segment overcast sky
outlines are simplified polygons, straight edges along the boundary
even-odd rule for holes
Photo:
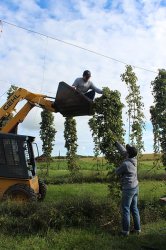
[[[25,1],[21,0],[0,0],[0,19],[61,39],[98,52],[125,62],[134,65],[149,69],[156,72],[160,68],[165,68],[166,58],[166,1],[146,0],[114,0],[110,1],[102,0],[32,0]],[[100,88],[108,86],[111,89],[120,91],[123,104],[127,93],[127,88],[120,78],[120,74],[125,71],[125,65],[90,53],[38,35],[13,27],[2,22],[0,38],[0,104],[5,103],[6,95],[1,96],[10,86],[10,84],[25,88],[30,91],[55,96],[59,81],[64,81],[71,85],[76,78],[80,77],[85,69],[89,69],[92,73],[92,81]],[[155,78],[157,74],[139,69],[133,68],[136,73],[145,105],[146,125],[146,131],[144,132],[145,148],[146,152],[152,152],[153,146],[153,137],[150,119],[149,107],[153,104],[153,98],[151,92],[150,84]],[[88,124],[89,117],[77,117],[78,145],[78,154],[93,155],[93,143]],[[20,133],[35,136],[41,150],[41,143],[39,136],[40,108],[35,108],[29,114],[19,128]],[[57,132],[53,154],[65,154],[63,134],[63,128],[64,118],[59,114],[55,114],[55,124]],[[124,109],[124,122],[127,130],[127,124]]]

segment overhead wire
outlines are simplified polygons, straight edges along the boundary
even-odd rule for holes
[[[125,65],[129,65],[129,64],[129,63],[123,61],[101,53],[87,48],[81,46],[73,43],[69,42],[66,41],[53,36],[47,35],[43,33],[29,29],[19,25],[17,25],[13,23],[6,21],[2,19],[0,21],[6,24],[14,27],[17,28],[28,31],[29,32],[36,34],[40,36],[46,37],[46,38],[54,40],[67,45],[83,50],[94,54],[108,59]],[[138,66],[130,64],[133,67],[138,69],[157,74],[158,72],[153,70]]]

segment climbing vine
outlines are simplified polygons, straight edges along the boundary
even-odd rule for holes
[[[104,155],[109,165],[110,171],[109,169],[108,175],[110,180],[110,184],[108,185],[111,196],[113,199],[119,198],[120,194],[120,186],[118,177],[114,173],[115,168],[119,165],[122,159],[115,146],[115,141],[124,142],[123,136],[124,136],[123,122],[122,119],[122,111],[123,105],[120,99],[120,93],[117,91],[112,91],[108,88],[103,88],[103,95],[100,97],[95,99],[94,105],[94,109],[95,113],[89,121],[89,125],[92,132],[93,139],[95,144],[94,149],[95,156],[97,156],[101,153]]]
[[[126,100],[128,107],[127,116],[128,114],[129,128],[129,143],[136,144],[137,148],[140,155],[144,149],[143,134],[143,130],[145,127],[145,123],[144,121],[145,117],[143,111],[144,105],[142,101],[142,98],[140,94],[140,88],[137,83],[137,77],[134,72],[132,67],[128,64],[126,67],[125,73],[121,74],[121,78],[123,82],[127,85],[129,94],[126,96]]]
[[[106,159],[110,164],[110,165],[114,167],[118,165],[120,161],[120,157],[117,153],[116,148],[114,145],[116,140],[122,143],[124,142],[123,138],[124,132],[123,128],[122,113],[123,104],[121,102],[120,97],[120,93],[117,91],[112,91],[108,88],[103,88],[103,95],[100,97],[95,99],[94,107],[95,113],[91,119],[89,121],[89,125],[92,132],[93,139],[95,144],[94,151],[95,155],[99,155],[100,153],[104,154],[104,155]]]
[[[153,145],[154,157],[153,166],[159,168],[160,166],[161,161],[160,152],[160,142],[159,138],[160,138],[159,126],[156,121],[156,112],[154,106],[151,106],[150,108],[151,120],[153,127],[153,133],[154,141]]]
[[[64,130],[65,146],[67,150],[67,157],[68,169],[72,172],[74,173],[75,172],[80,169],[77,163],[77,154],[76,156],[77,150],[77,146],[78,148],[77,142],[77,138],[76,123],[75,119],[72,117],[66,117],[65,120],[64,126]]]
[[[166,166],[166,71],[165,69],[161,69],[158,74],[154,81],[151,82],[153,89],[152,93],[154,98],[154,105],[150,107],[151,118],[152,126],[153,124],[154,142],[154,153],[156,154],[160,153],[160,149],[161,149],[163,165]]]
[[[42,141],[42,147],[43,155],[46,159],[47,169],[47,176],[49,173],[49,169],[51,158],[51,154],[53,149],[55,137],[56,131],[54,124],[54,118],[53,114],[49,111],[47,110],[43,110],[41,113],[40,131],[40,137]]]

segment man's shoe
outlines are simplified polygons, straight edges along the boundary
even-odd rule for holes
[[[132,234],[138,234],[138,236],[141,232],[141,230],[136,230],[134,229],[129,232]]]
[[[122,231],[121,230],[120,235],[125,237],[129,236],[129,233],[131,232],[127,231]]]

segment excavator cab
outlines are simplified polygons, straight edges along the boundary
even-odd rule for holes
[[[0,133],[0,184],[1,182],[0,189],[0,198],[4,200],[8,199],[12,199],[22,201],[33,201],[39,199],[44,199],[45,194],[46,190],[44,190],[44,183],[41,183],[36,175],[36,168],[35,159],[33,151],[33,145],[34,137],[28,136],[18,135],[14,134]]]
[[[32,142],[34,141],[34,137],[21,135],[11,134],[0,133],[0,175],[1,177],[18,178],[25,178],[23,179],[33,178],[36,174],[36,170],[33,151],[32,146]]]
[[[64,82],[60,82],[58,88],[56,96],[54,105],[56,110],[61,113],[64,117],[68,117],[73,116],[71,117],[78,116],[93,115],[93,101],[75,89]]]

